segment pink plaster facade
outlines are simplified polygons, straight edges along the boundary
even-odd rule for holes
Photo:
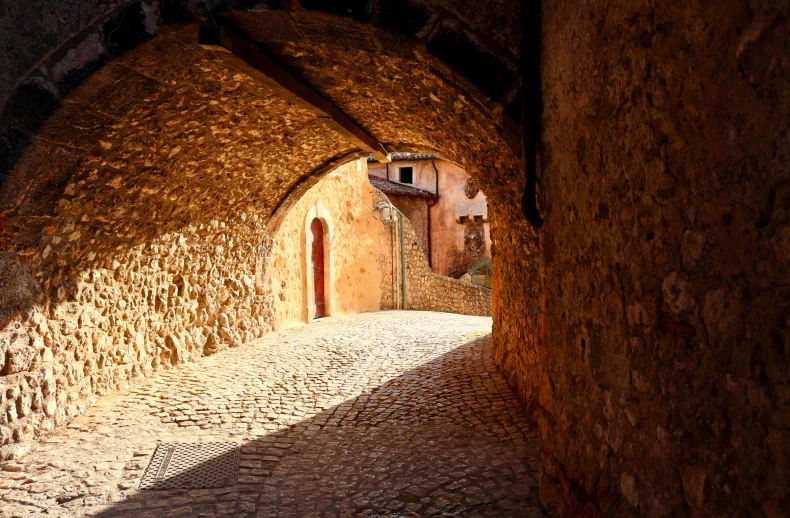
[[[421,230],[430,235],[429,254],[431,268],[436,273],[457,278],[466,273],[471,266],[481,260],[491,258],[491,247],[490,228],[486,198],[463,168],[451,162],[439,159],[426,159],[404,160],[397,159],[388,164],[369,163],[369,174],[401,184],[401,168],[412,167],[412,183],[407,185],[439,195],[437,200],[424,200],[428,223],[423,231],[418,224],[415,229],[419,236]],[[398,197],[392,196],[392,201],[398,207]]]

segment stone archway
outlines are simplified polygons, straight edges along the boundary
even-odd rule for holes
[[[493,248],[494,342],[497,361],[524,401],[536,405],[542,440],[541,496],[545,505],[556,515],[720,514],[744,508],[778,515],[786,506],[787,381],[788,148],[788,116],[787,7],[772,2],[638,5],[622,0],[573,6],[557,1],[542,2],[540,68],[544,112],[539,195],[546,220],[540,238],[523,222],[518,205],[523,186],[520,145],[512,111],[521,90],[492,69],[462,62],[480,41],[506,57],[518,54],[521,22],[517,1],[380,0],[385,16],[372,24],[306,11],[294,15],[242,13],[236,19],[279,59],[387,147],[439,154],[466,167],[490,198]],[[91,396],[118,390],[155,371],[200,356],[208,345],[234,345],[267,332],[266,301],[254,286],[260,238],[288,198],[322,169],[360,151],[316,120],[201,50],[195,26],[173,27],[131,51],[148,36],[148,14],[185,3],[148,1],[125,3],[81,2],[79,16],[28,15],[35,3],[11,11],[21,20],[42,24],[14,35],[8,48],[36,55],[16,62],[1,84],[12,86],[31,69],[31,79],[10,100],[9,130],[0,140],[12,152],[0,154],[0,341],[4,397],[0,394],[3,459],[54,426],[80,414]],[[457,69],[484,71],[490,91],[477,89]],[[89,75],[50,118],[60,95]],[[76,59],[85,65],[62,75],[66,61]],[[315,2],[341,11],[353,2]],[[105,45],[107,34],[131,36]]]
[[[32,288],[14,292],[14,301],[3,301],[4,332],[10,342],[8,381],[31,393],[36,392],[21,381],[47,363],[60,383],[58,391],[48,396],[56,403],[52,415],[39,416],[25,437],[32,439],[42,430],[40,423],[71,418],[82,411],[77,394],[104,393],[122,388],[151,373],[225,347],[237,346],[272,329],[266,293],[258,285],[266,273],[267,237],[276,229],[279,217],[316,179],[338,165],[361,156],[361,152],[310,113],[286,101],[197,45],[197,26],[186,26],[166,31],[101,68],[74,91],[35,136],[3,184],[2,259],[19,266],[3,269],[3,282]],[[282,59],[329,98],[344,105],[344,111],[389,147],[433,152],[464,165],[484,186],[490,186],[498,205],[492,204],[492,218],[503,222],[495,241],[526,231],[534,250],[538,243],[519,214],[521,169],[514,127],[502,119],[502,112],[435,58],[422,53],[418,44],[387,34],[386,42],[357,22],[338,21],[354,29],[352,41],[364,36],[366,50],[360,51],[341,39],[285,47]],[[323,59],[326,70],[348,68],[354,76],[344,79],[379,94],[377,99],[348,91],[344,83],[326,77],[301,52]],[[503,334],[497,338],[505,363],[518,362]],[[405,115],[397,125],[382,123],[395,102]],[[400,69],[401,79],[379,77],[382,64]],[[506,304],[494,313],[497,321],[518,305]],[[500,257],[500,267],[523,260],[513,255]],[[299,23],[311,23],[313,14],[305,13]],[[322,15],[316,19],[324,25],[333,19]],[[501,297],[521,297],[510,289]],[[5,446],[11,456],[16,442]],[[13,427],[28,426],[22,418]],[[36,343],[33,355],[26,343]],[[441,124],[447,132],[432,130]]]

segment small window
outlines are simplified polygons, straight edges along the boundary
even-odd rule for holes
[[[399,170],[399,177],[401,183],[405,183],[412,184],[413,182],[413,167],[400,167]]]

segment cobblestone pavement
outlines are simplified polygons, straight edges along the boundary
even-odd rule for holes
[[[188,516],[492,516],[525,517],[540,516],[537,497],[538,456],[535,430],[491,360],[490,318],[423,312],[393,311],[332,318],[273,334],[249,344],[156,375],[124,393],[105,398],[18,461],[3,465],[0,474],[0,516],[126,516],[135,517]],[[138,490],[140,479],[158,443],[236,441],[241,447],[237,484],[223,489]]]

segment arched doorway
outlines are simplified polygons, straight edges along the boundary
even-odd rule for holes
[[[334,307],[334,291],[332,277],[334,270],[334,259],[331,251],[334,233],[332,220],[322,201],[318,200],[307,212],[305,216],[303,230],[304,243],[303,248],[303,297],[304,303],[305,317],[304,321],[308,323],[317,318],[333,315]]]
[[[313,277],[313,283],[315,307],[315,318],[319,318],[324,317],[326,313],[325,306],[325,291],[324,287],[325,283],[324,250],[324,232],[322,222],[317,218],[313,218],[310,229],[312,234],[311,260]]]

